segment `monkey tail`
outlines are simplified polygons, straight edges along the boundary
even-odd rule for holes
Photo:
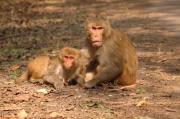
[[[15,81],[16,84],[20,84],[23,83],[23,82],[28,80],[29,78],[29,74],[28,70],[26,71],[17,79]]]

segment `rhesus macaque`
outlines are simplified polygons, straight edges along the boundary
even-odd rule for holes
[[[40,82],[38,83],[44,84],[42,83],[47,82],[53,84],[56,89],[59,90],[63,87],[63,79],[61,75],[60,74],[62,71],[62,67],[58,57],[54,57],[53,59],[50,59],[50,57],[46,55],[42,56],[39,56],[37,57],[33,60],[29,62],[26,71],[15,81],[18,85],[19,84],[27,80],[28,80],[33,83]]]
[[[80,62],[80,60],[85,60],[85,58],[81,58],[82,54],[79,50],[72,48],[66,47],[62,49],[61,48],[59,55],[56,57],[52,58],[48,56],[39,56],[34,59],[35,60],[30,61],[27,67],[27,71],[23,73],[21,77],[15,81],[17,82],[15,83],[19,84],[24,81],[28,80],[33,83],[35,82],[44,83],[42,82],[47,82],[53,84],[56,89],[59,90],[65,85],[72,81],[73,80],[77,81],[78,83],[82,85],[84,82],[85,70],[85,65],[81,65]]]
[[[61,54],[63,66],[63,76],[65,84],[66,85],[77,83],[81,85],[84,85],[84,79],[86,71],[86,66],[88,63],[88,58],[84,52],[82,49],[82,51],[75,49],[70,48],[66,47],[68,48],[64,48],[64,50],[62,50]]]
[[[102,82],[104,82],[116,80],[117,83],[123,86],[131,86],[135,85],[136,81],[138,65],[138,61],[136,53],[136,51],[133,45],[126,34],[121,31],[112,28],[108,20],[101,14],[97,15],[91,16],[90,17],[87,21],[86,26],[88,37],[87,35],[86,44],[84,49],[85,51],[86,49],[90,56],[90,62],[87,68],[87,73],[85,79],[85,87],[89,88],[93,87]]]

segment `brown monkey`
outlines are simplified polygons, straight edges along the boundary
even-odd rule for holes
[[[37,57],[33,60],[28,63],[27,70],[15,81],[18,85],[19,84],[27,80],[28,80],[33,83],[34,83],[38,82],[42,84],[42,83],[47,82],[53,84],[56,89],[59,90],[62,88],[63,84],[63,79],[61,75],[60,74],[62,71],[62,67],[58,57],[51,58],[51,60],[49,56],[43,55],[45,56],[39,56]]]
[[[61,49],[59,54],[58,57],[51,58],[48,56],[40,56],[36,57],[33,61],[29,62],[27,69],[27,71],[18,79],[16,81],[18,84],[26,80],[28,80],[31,82],[41,82],[39,83],[47,82],[53,84],[55,88],[59,90],[60,89],[62,88],[64,84],[67,84],[74,80],[78,82],[78,83],[82,85],[84,82],[85,70],[85,66],[84,64],[86,61],[83,54],[78,50],[73,48],[66,47],[62,49]],[[80,65],[80,61],[82,61],[81,63]],[[84,59],[84,63],[83,61]]]
[[[67,47],[63,49],[61,53],[62,60],[63,66],[63,76],[65,84],[66,85],[76,84],[77,83],[81,85],[81,86],[84,85],[84,80],[86,72],[86,66],[88,65],[89,61],[89,54],[85,51],[83,49],[81,50],[73,49],[72,51],[72,48]],[[72,63],[71,67],[67,67],[70,65],[65,62]]]
[[[85,80],[85,87],[90,88],[102,82],[109,81],[116,79],[117,83],[124,86],[134,85],[136,83],[136,79],[138,66],[138,61],[136,53],[136,51],[133,45],[126,34],[121,31],[112,28],[109,22],[104,16],[100,14],[101,15],[95,15],[90,17],[87,21],[86,27],[88,36],[87,36],[85,48],[89,53],[91,60],[87,68],[87,72]]]

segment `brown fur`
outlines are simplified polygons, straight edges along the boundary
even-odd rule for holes
[[[33,83],[37,82],[42,83],[47,82],[54,85],[54,87],[58,90],[59,90],[64,86],[62,85],[67,84],[73,80],[75,80],[80,84],[82,85],[84,83],[85,69],[85,65],[81,65],[85,63],[80,62],[84,60],[86,60],[85,59],[82,54],[79,50],[72,48],[66,47],[62,49],[61,48],[59,55],[54,57],[55,58],[51,58],[48,56],[39,56],[34,59],[35,60],[30,61],[27,67],[27,71],[24,72],[16,81],[17,84],[19,84],[27,80],[28,80]],[[72,65],[71,69],[66,69],[65,64],[65,60],[64,62],[63,58],[66,54],[66,56],[70,56],[70,55],[74,57],[74,61]]]
[[[111,27],[111,26],[107,19],[100,15],[95,15],[95,17],[93,17],[87,20],[87,31],[88,35],[87,37],[85,49],[89,52],[91,59],[91,61],[88,67],[87,73],[91,72],[94,74],[93,78],[85,83],[85,87],[89,88],[94,86],[99,83],[109,81],[116,79],[117,82],[121,85],[125,86],[132,85],[136,83],[138,65],[138,61],[135,48],[129,39],[126,34],[121,31],[115,29]],[[98,47],[93,47],[91,43],[92,34],[89,32],[88,27],[91,25],[97,26],[101,26],[105,29],[104,30],[102,38],[102,46]],[[88,79],[86,76],[85,80]]]
[[[27,69],[16,81],[17,84],[20,84],[25,81],[28,80],[33,83],[34,83],[38,82],[42,84],[42,83],[47,82],[53,84],[56,89],[59,90],[61,89],[63,84],[63,80],[60,74],[62,71],[61,65],[59,61],[58,57],[56,57],[52,59],[51,60],[49,56],[39,56],[34,59],[35,60],[30,61],[27,67]]]
[[[74,84],[74,83],[76,84],[77,83],[81,85],[84,85],[84,79],[86,71],[86,66],[88,63],[88,57],[84,51],[81,51],[76,49],[72,50],[72,48],[68,49],[70,48],[64,48],[63,53],[61,53],[62,56],[61,57],[65,56],[66,55],[70,55],[74,57],[75,63],[74,61],[74,66],[73,68],[69,70],[70,69],[63,68],[64,72],[63,73],[64,80],[66,85]]]

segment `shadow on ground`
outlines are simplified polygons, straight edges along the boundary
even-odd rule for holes
[[[0,117],[16,118],[16,114],[19,110],[24,109],[28,112],[30,118],[47,118],[51,112],[58,112],[62,118],[76,118],[80,119],[101,118],[134,118],[140,116],[147,116],[158,119],[165,118],[169,119],[176,118],[178,114],[179,97],[178,95],[180,90],[178,86],[179,82],[179,76],[180,72],[179,65],[180,60],[179,51],[179,40],[180,36],[169,27],[173,26],[168,22],[161,18],[163,14],[169,14],[178,15],[178,13],[171,11],[175,11],[179,8],[175,3],[173,7],[165,7],[166,11],[153,9],[156,1],[152,0],[145,1],[135,0],[97,0],[93,1],[87,0],[25,0],[17,0],[21,2],[13,1],[5,1],[0,8],[0,22],[1,26],[0,31],[0,63],[2,76],[0,72],[0,77],[8,77],[14,73],[9,71],[9,67],[17,64],[21,66],[20,71],[25,67],[29,58],[44,52],[49,52],[50,54],[53,50],[57,50],[65,46],[70,46],[78,48],[82,48],[84,40],[85,34],[83,23],[86,17],[90,12],[99,11],[106,12],[108,17],[112,23],[112,26],[127,32],[137,49],[140,64],[138,86],[136,90],[132,91],[122,91],[116,86],[107,85],[93,89],[87,90],[73,86],[66,87],[65,91],[59,94],[49,85],[39,85],[27,83],[21,86],[17,86],[11,83],[12,76],[6,80],[1,80],[0,84],[1,89],[0,94],[2,107],[1,105],[0,110],[1,112]],[[45,88],[50,92],[46,95],[35,93],[40,88]],[[14,98],[25,94],[28,99],[22,102]],[[146,97],[148,102],[138,108],[137,103],[141,102]],[[169,3],[161,3],[157,1],[157,6],[163,4],[172,5]]]

